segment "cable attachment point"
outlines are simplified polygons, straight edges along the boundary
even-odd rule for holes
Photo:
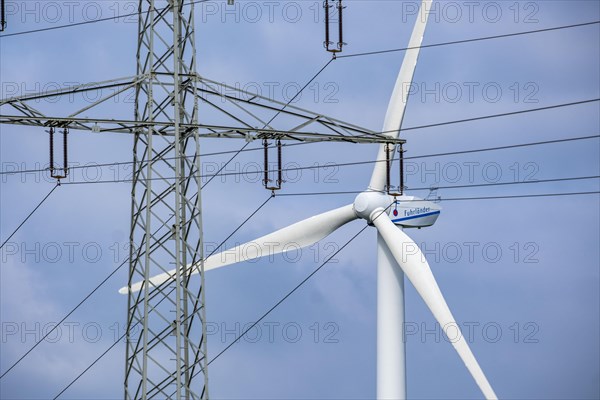
[[[274,196],[275,190],[280,190],[284,181],[282,178],[282,146],[280,138],[276,139],[277,157],[277,178],[275,181],[276,185],[269,185],[273,181],[269,177],[269,144],[267,139],[263,139],[264,155],[264,173],[263,184],[266,189],[272,191]]]
[[[403,195],[405,186],[404,179],[404,156],[403,143],[398,144],[399,160],[399,177],[400,181],[397,187],[398,191],[394,192],[392,191],[391,180],[391,167],[393,160],[393,155],[396,145],[391,143],[386,143],[385,147],[386,161],[386,188],[387,194],[396,197]]]
[[[49,164],[50,176],[55,179],[57,179],[60,185],[60,179],[66,178],[68,174],[68,135],[69,133],[66,127],[63,130],[63,163],[62,167],[56,168],[54,161],[55,157],[54,156],[55,151],[54,150],[54,127],[51,127],[49,131],[49,152],[50,160]],[[56,172],[61,171],[63,172]]]

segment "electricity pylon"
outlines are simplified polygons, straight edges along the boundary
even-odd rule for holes
[[[142,293],[129,293],[128,302],[127,341],[125,375],[125,399],[170,398],[203,399],[208,397],[207,348],[205,323],[202,234],[200,146],[198,130],[183,127],[198,123],[198,106],[196,82],[196,59],[194,25],[194,4],[184,8],[181,0],[173,0],[164,8],[157,11],[154,0],[142,0],[140,6],[137,57],[137,76],[142,78],[135,85],[135,120],[145,123],[134,132],[132,208],[129,282],[143,280],[174,267],[176,271],[174,279],[165,287],[155,288],[145,285]],[[199,284],[192,284],[187,266],[200,262],[201,271]],[[154,125],[157,120],[166,123],[162,129]],[[203,376],[195,377],[198,368]]]
[[[170,280],[156,287],[148,281],[138,293],[129,293],[124,391],[126,399],[208,399],[208,364],[204,292],[200,139],[209,137],[253,140],[336,141],[362,143],[401,143],[401,139],[393,139],[365,128],[202,77],[197,73],[193,2],[184,4],[182,0],[171,0],[157,9],[154,0],[140,0],[136,75],[0,100],[0,123],[26,126],[67,128],[72,131],[133,134],[133,179],[131,214],[129,282],[139,281],[172,269],[177,270]],[[113,93],[88,103],[65,116],[48,115],[31,104],[40,100],[108,89]],[[112,118],[99,114],[92,117],[80,116],[99,109],[111,99],[132,90],[135,94],[135,116],[133,120]],[[277,115],[279,124],[287,128],[275,128],[273,122]],[[192,268],[199,270],[199,277],[191,276]],[[216,116],[214,123],[208,121]]]

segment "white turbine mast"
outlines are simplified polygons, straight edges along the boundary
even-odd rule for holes
[[[401,228],[433,226],[440,213],[439,204],[411,196],[390,196],[386,186],[387,164],[390,148],[385,144],[381,144],[368,188],[357,196],[353,203],[309,218],[249,242],[226,251],[227,257],[222,253],[215,254],[204,260],[204,271],[210,270],[259,257],[263,254],[274,254],[286,251],[288,242],[303,247],[307,247],[323,239],[345,224],[357,219],[363,219],[377,230],[378,263],[377,308],[377,399],[406,399],[405,368],[405,354],[403,336],[404,312],[404,275],[411,282],[445,332],[450,328],[461,331],[440,290],[428,263],[416,244]],[[408,98],[408,87],[412,81],[431,6],[432,0],[423,0],[388,107],[382,131],[391,139],[398,139]],[[473,354],[464,335],[458,334],[452,344],[486,399],[497,399],[496,395]],[[143,290],[150,290],[178,277],[175,269],[120,289],[120,293],[128,294]],[[188,274],[200,273],[201,266],[198,262],[187,266]],[[410,253],[403,251],[410,248]]]

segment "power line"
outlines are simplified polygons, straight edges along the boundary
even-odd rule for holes
[[[379,162],[386,162],[384,161],[361,161],[359,162],[337,163],[329,163],[321,165],[316,165],[300,167],[282,168],[281,171],[296,171],[311,170],[338,167],[356,166],[358,165],[373,164]],[[76,185],[95,184],[118,183],[124,183],[131,182],[131,179],[125,179],[121,180],[113,180],[91,181],[76,181],[63,184],[65,185]],[[198,178],[211,178],[211,180],[218,176],[224,177],[225,176],[233,176],[254,175],[259,173],[259,171],[248,171],[246,172],[236,172],[224,173],[217,175],[199,175]],[[151,178],[151,180],[156,180],[177,179],[173,177],[162,177],[158,178]],[[416,156],[411,159],[417,158]]]
[[[405,159],[415,159],[439,156],[445,156],[457,154],[463,154],[481,152],[502,150],[528,146],[541,145],[560,143],[571,141],[592,139],[600,137],[600,135],[592,135],[576,138],[571,138],[529,143],[495,147],[442,153],[408,157]],[[385,162],[385,160],[370,160],[368,161],[358,161],[342,163],[330,163],[306,166],[283,168],[280,170],[285,172],[292,171],[297,171],[323,169],[335,167],[343,167],[374,164],[381,162]],[[204,175],[204,174],[199,175],[198,178],[211,178],[211,180],[218,176],[222,177],[229,176],[233,176],[256,175],[262,171],[242,171],[240,172],[230,172]],[[66,185],[97,184],[112,183],[124,183],[131,182],[133,179],[116,179],[112,180],[86,181],[77,181],[62,183]],[[173,177],[159,177],[150,179],[153,180],[176,179]]]
[[[439,199],[439,201],[462,201],[479,200],[502,199],[527,198],[546,197],[574,196],[581,195],[600,194],[600,191],[589,191],[587,192],[577,192],[555,193],[534,194],[514,195],[493,196],[475,197],[466,197],[444,198]],[[323,192],[319,193],[315,192],[316,193],[301,193],[281,194],[277,196],[312,196],[333,195],[353,193],[360,193],[358,192]],[[411,200],[413,201],[423,201],[421,200]],[[410,200],[405,200],[409,202]]]
[[[85,369],[73,380],[54,397],[53,400],[57,399],[80,378],[111,350],[124,338],[126,334],[124,332],[118,340],[117,340],[107,349],[99,356]]]
[[[55,190],[59,185],[60,187],[60,183],[57,183],[50,191],[41,201],[27,216],[10,235],[0,246],[1,250],[4,246],[16,233],[27,221],[37,210],[48,198]]]
[[[405,157],[405,160],[410,159],[416,159],[434,157],[453,155],[459,155],[472,153],[492,151],[509,149],[541,145],[561,143],[573,141],[585,140],[594,139],[600,138],[600,135],[588,135],[590,136],[585,136],[550,140],[526,143],[492,147],[469,150],[456,151],[450,152],[436,153],[424,155],[417,156],[413,156]]]
[[[528,198],[551,197],[571,196],[584,195],[600,194],[600,191],[591,191],[587,192],[579,192],[557,193],[533,194],[515,195],[497,196],[475,197],[462,197],[442,199],[442,201],[454,201],[477,200],[484,200],[505,199]]]
[[[498,182],[478,184],[459,185],[441,186],[435,186],[434,189],[457,189],[481,187],[503,186],[525,184],[545,183],[571,181],[599,179],[600,175],[596,176],[571,177],[567,178],[557,178],[529,181]],[[277,195],[283,197],[304,196],[327,195],[361,194],[365,190],[356,190],[354,191],[342,191],[320,192],[314,192],[284,193]],[[427,190],[431,190],[433,187],[416,187],[414,188],[408,187],[404,189],[410,191]]]
[[[600,101],[600,97],[599,98],[591,99],[580,101],[547,106],[536,108],[489,115],[445,122],[423,125],[400,129],[400,132],[443,126],[454,124],[470,122],[481,120],[515,115],[547,110],[578,105]],[[395,132],[398,130],[392,130],[380,132],[381,134]]]
[[[159,12],[165,11],[169,7],[166,7],[160,10],[151,10],[140,12],[140,11],[132,13],[103,18],[87,21],[78,22],[43,28],[0,35],[0,38],[10,37],[43,32],[67,28],[109,21],[114,20],[114,21],[125,18],[133,16],[137,16],[150,13],[150,11]],[[184,6],[207,2],[211,0],[198,0],[188,3],[182,5]]]
[[[133,161],[120,161],[122,162],[98,163],[93,163],[86,165],[77,165],[68,167],[69,170],[106,167],[129,165],[137,163]],[[203,158],[222,155],[245,152],[260,151],[264,150],[264,147],[257,147],[257,148],[234,150],[205,153],[201,153],[199,157]],[[43,169],[18,170],[16,171],[1,171],[0,175],[13,175],[49,171],[48,167]],[[294,143],[282,144],[283,147],[290,147],[318,143],[316,142],[302,142],[300,143]],[[169,157],[161,158],[164,160],[175,160],[181,158],[188,159],[196,156],[183,156]],[[275,146],[269,144],[269,148],[274,148]]]
[[[482,187],[499,186],[503,186],[521,184],[531,184],[540,183],[559,182],[585,180],[597,179],[600,178],[600,174],[599,176],[587,176],[579,177],[559,178],[536,180],[521,181],[503,182],[498,182],[478,184],[459,185],[443,186],[436,186],[436,189],[456,189],[469,188]],[[420,187],[422,188],[408,188],[408,190],[428,190],[432,188]]]
[[[140,15],[140,12],[126,14],[118,16],[102,18],[95,20],[85,21],[67,24],[42,28],[37,29],[6,34],[0,35],[0,38],[3,38],[43,32],[85,25],[102,22],[113,20],[116,20],[128,17]]]
[[[500,150],[557,143],[594,139],[600,138],[600,135],[589,135],[577,137],[558,139],[534,142],[476,149],[447,152],[405,157],[405,160],[442,156],[456,155]],[[94,164],[69,167],[69,170],[106,167],[126,165],[130,165],[136,163],[131,161]],[[201,154],[202,157],[221,155],[234,153],[237,155],[242,152],[260,151],[264,150],[263,146],[258,148],[244,149]],[[36,169],[12,171],[4,171],[0,172],[0,176],[5,175],[13,175],[48,171],[47,167],[46,169]],[[302,143],[283,144],[284,147],[289,147],[309,144],[313,144],[316,142],[304,142]],[[379,161],[366,161],[348,165],[354,165],[374,163]],[[341,164],[329,164],[321,168],[333,166],[346,166]],[[104,183],[113,183],[126,182],[128,181],[107,181]],[[446,124],[457,123],[455,120],[439,124]],[[406,128],[406,130],[419,129],[419,127],[413,127],[411,128]],[[176,159],[180,157],[171,157],[165,159]],[[216,174],[213,176],[226,176],[223,174]],[[538,111],[538,109],[526,111],[529,112]],[[66,182],[62,184],[73,184],[73,182]],[[477,117],[480,119],[492,117]],[[194,156],[187,156],[184,158],[189,158]]]
[[[329,66],[334,59],[335,58],[331,58],[305,85],[279,110],[277,112],[265,125],[263,128],[264,129],[270,124],[272,123],[274,119],[290,105],[306,88],[311,83]]]
[[[423,45],[416,47],[410,47],[398,48],[376,51],[357,53],[337,56],[338,59],[345,58],[364,56],[381,54],[404,51],[413,49],[424,48],[438,47],[442,46],[459,44],[504,38],[525,35],[546,32],[592,25],[599,24],[599,20],[590,22],[568,25],[546,28],[535,30],[513,33],[503,34],[483,37],[459,40]]]
[[[564,107],[593,102],[600,101],[600,99],[586,100],[577,102],[554,105],[538,108],[483,116],[466,119],[449,121],[426,125],[410,127],[400,130],[405,131],[429,128],[430,127],[447,125],[500,117]],[[591,139],[600,137],[600,135],[590,135],[579,137],[544,141],[495,147],[480,149],[431,154],[419,156],[407,157],[404,159],[410,159],[471,153],[498,150],[530,146]],[[219,174],[231,161],[234,158],[242,152],[260,151],[265,148],[259,147],[250,149],[246,149],[248,143],[238,150],[225,151],[201,154],[200,156],[204,157],[228,154],[234,153],[234,157],[221,168],[214,176],[225,176]],[[69,167],[69,170],[127,165],[136,164],[132,161],[124,161],[122,162],[104,163]],[[16,171],[1,171],[0,175],[10,175],[41,172],[49,170],[47,169],[35,169]],[[314,142],[304,142],[302,143],[283,144],[284,147],[289,147],[310,144],[314,144]],[[180,157],[169,157],[164,160],[176,159]],[[386,131],[379,134],[393,132],[391,131]],[[184,158],[190,158],[195,156],[187,156]]]
[[[423,155],[405,157],[405,160],[426,158],[465,154],[483,152],[502,150],[516,148],[567,142],[594,139],[600,138],[600,135],[590,135],[584,136],[533,142],[484,148],[467,150],[427,154]],[[69,170],[127,165],[135,163],[129,160],[125,162],[120,162],[86,165],[69,167]],[[31,170],[9,171],[0,172],[0,175],[11,175],[49,171],[46,169],[33,169]],[[215,155],[237,153],[241,150],[227,151],[203,154],[201,157],[205,157]],[[304,143],[285,144],[282,146],[286,147],[310,144],[314,144],[316,142],[302,142]],[[244,152],[264,150],[260,146],[259,148],[245,149]],[[381,161],[366,161],[357,163],[356,165],[363,164],[376,163]],[[329,164],[322,167],[341,166],[340,164]],[[172,157],[171,159],[175,159],[179,157]]]

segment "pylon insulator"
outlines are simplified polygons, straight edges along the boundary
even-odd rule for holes
[[[65,127],[63,130],[63,165],[60,169],[55,167],[54,158],[54,127],[51,127],[49,131],[49,147],[50,163],[49,168],[51,177],[58,180],[66,178],[68,174],[68,129]],[[62,171],[62,173],[58,173],[55,171]]]
[[[264,173],[263,184],[266,189],[273,191],[280,190],[284,181],[282,178],[282,146],[280,138],[276,139],[277,157],[277,178],[274,185],[269,185],[273,180],[269,178],[269,144],[267,139],[263,139],[264,155]]]
[[[392,155],[396,145],[389,143],[385,144],[386,162],[386,188],[387,194],[396,197],[403,195],[405,183],[404,182],[404,155],[403,144],[398,144],[399,160],[399,179],[400,181],[396,192],[392,191],[391,180],[391,167],[393,160]]]
[[[345,8],[342,4],[342,0],[335,1],[335,6],[328,1],[330,0],[325,0],[323,5],[325,12],[325,37],[324,46],[328,52],[332,52],[334,59],[337,53],[342,52],[343,47],[346,43],[343,40],[343,9]],[[338,35],[337,42],[333,42],[330,37],[330,26],[332,23],[332,19],[330,15],[331,11],[330,11],[334,6],[337,10],[338,20]]]

